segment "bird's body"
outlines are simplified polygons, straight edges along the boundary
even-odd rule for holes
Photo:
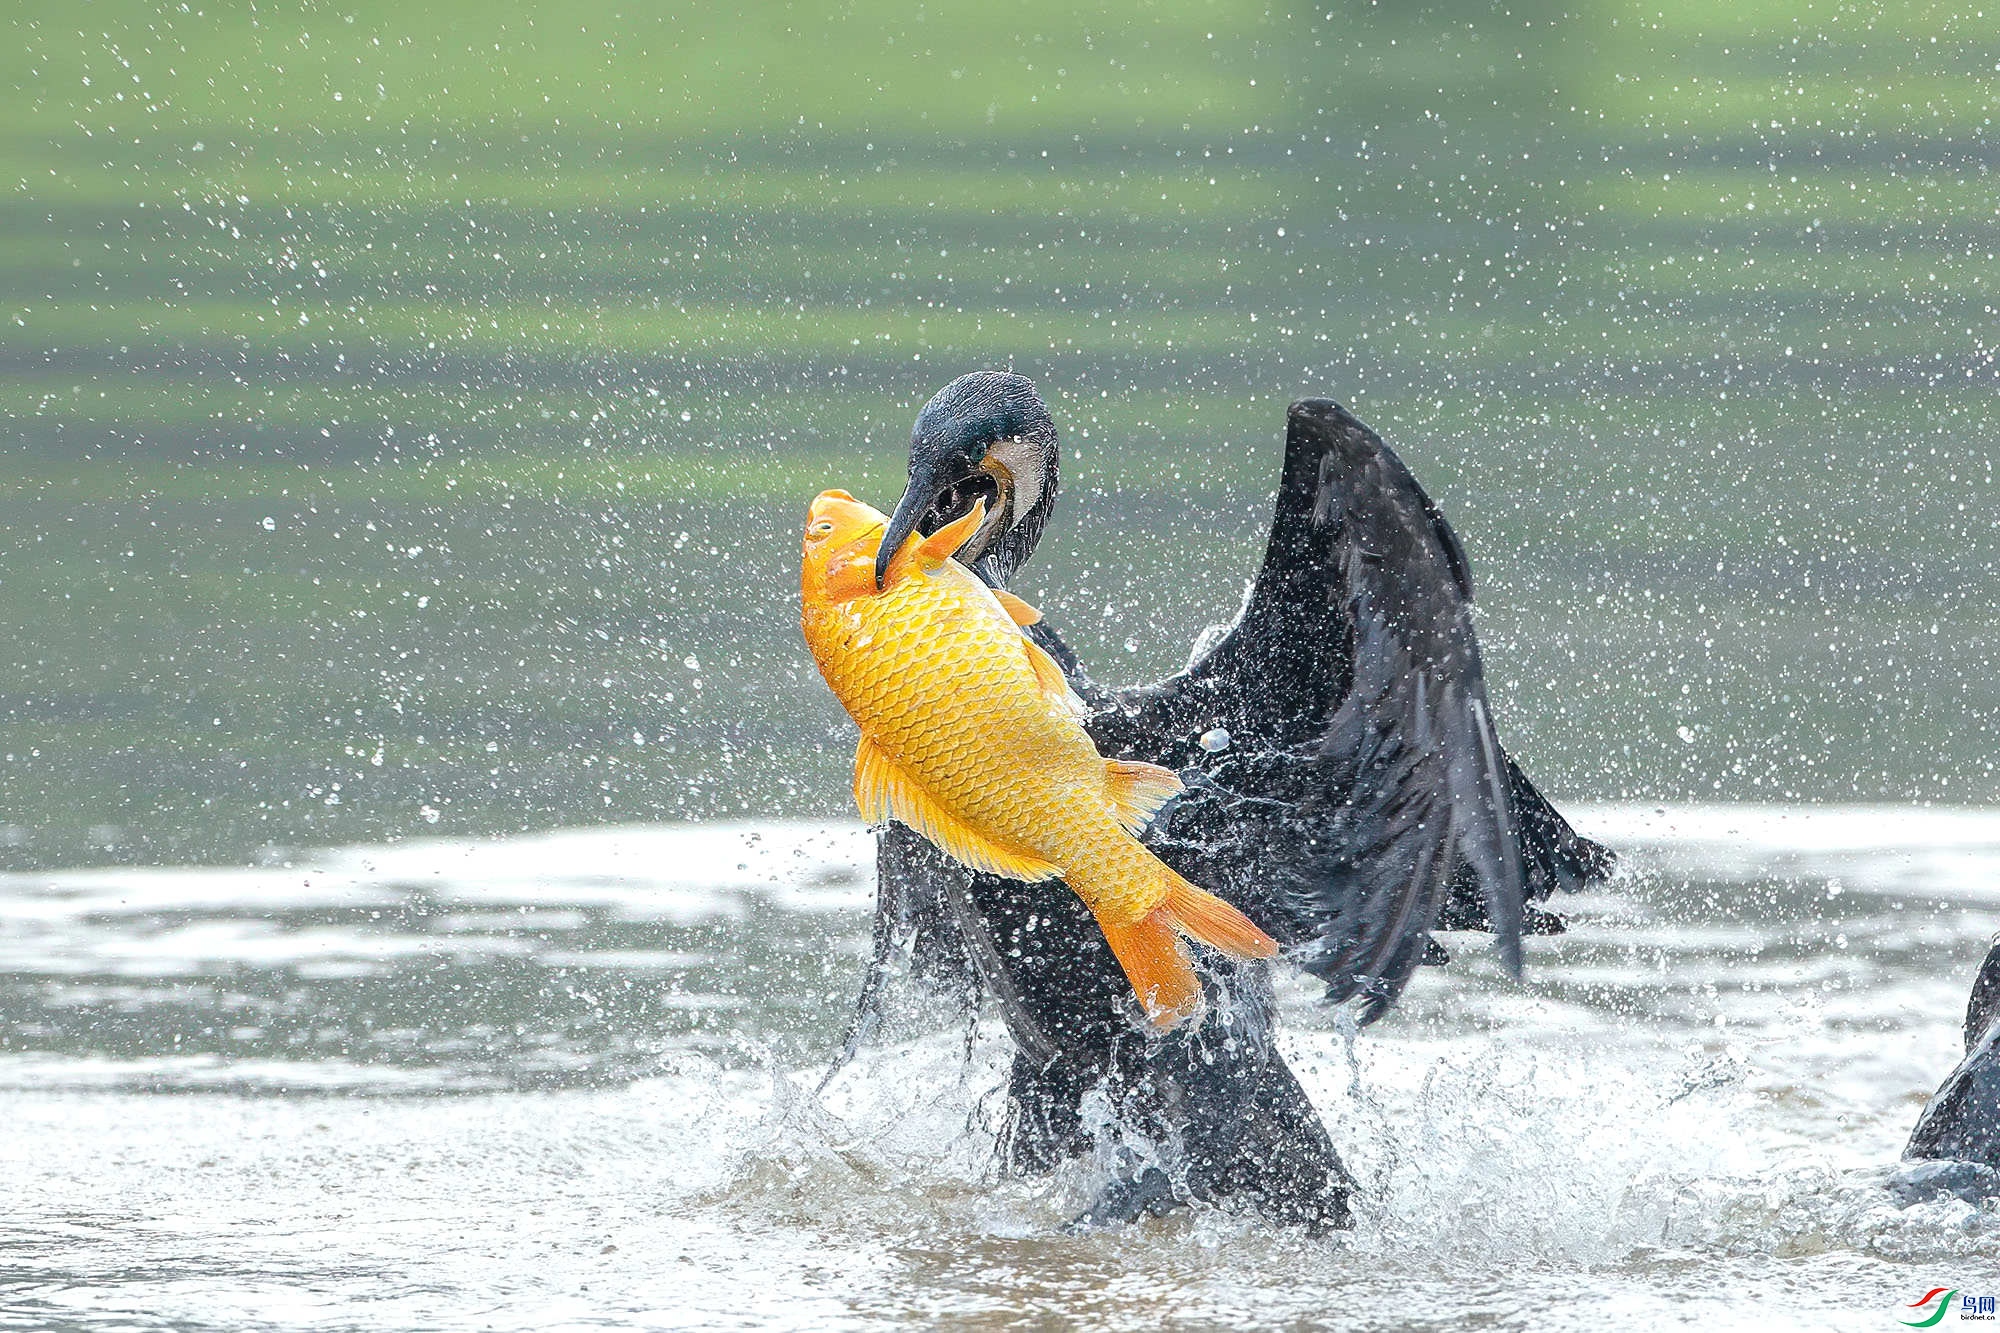
[[[2000,937],[1995,937],[1976,975],[1962,1027],[1965,1057],[1933,1097],[1914,1128],[1905,1157],[1973,1160],[2000,1171]]]
[[[808,517],[801,581],[803,635],[825,679],[862,731],[855,764],[855,797],[865,819],[882,824],[893,816],[969,867],[1032,884],[1061,876],[1093,914],[1153,1023],[1169,1028],[1198,1008],[1202,990],[1177,935],[1184,931],[1239,956],[1270,956],[1277,946],[1232,908],[1175,875],[1133,836],[1182,785],[1172,771],[1144,762],[1104,761],[1081,724],[1082,707],[1057,664],[1021,630],[1038,616],[1020,600],[996,592],[948,556],[984,514],[979,510],[922,542],[913,537],[877,590],[873,573],[887,517],[837,490],[817,498]]]
[[[1487,705],[1465,554],[1449,524],[1389,447],[1338,403],[1306,399],[1290,408],[1273,522],[1261,566],[1234,624],[1206,637],[1186,670],[1160,682],[1117,691],[1098,687],[1046,622],[1021,628],[1058,663],[1087,708],[1083,724],[1101,755],[1173,768],[1188,788],[1144,833],[1145,846],[1176,872],[1237,908],[1367,1023],[1387,1010],[1420,964],[1444,959],[1434,928],[1492,930],[1504,967],[1519,971],[1522,936],[1562,928],[1534,902],[1608,874],[1611,854],[1575,834],[1500,746]],[[881,1019],[885,988],[900,975],[968,1008],[993,997],[1016,1043],[1003,1150],[1013,1169],[1033,1173],[1102,1148],[1107,1107],[1128,1163],[1085,1217],[1106,1222],[1195,1200],[1244,1200],[1267,1217],[1319,1229],[1346,1225],[1352,1181],[1277,1046],[1269,965],[1211,954],[1198,960],[1205,990],[1229,999],[1164,1035],[1131,1024],[1126,979],[1079,899],[946,858],[900,821],[879,837],[875,955],[847,1049],[850,1054]],[[922,409],[912,435],[908,485],[881,541],[874,572],[882,582],[907,538],[971,520],[958,558],[998,593],[1031,553],[1051,514],[1060,476],[1056,428],[1033,385],[1017,375],[978,371],[947,386]]]

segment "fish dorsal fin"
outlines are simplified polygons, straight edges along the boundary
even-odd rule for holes
[[[900,768],[887,753],[864,735],[855,756],[854,795],[863,819],[870,824],[881,824],[892,818],[904,823],[954,859],[974,869],[1032,883],[1057,877],[1061,871],[1054,864],[1033,856],[1006,850],[941,807],[932,795]]]
[[[1042,618],[1040,611],[1019,597],[1003,589],[994,589],[995,596],[1017,626],[1024,628],[1039,622]]]
[[[1106,783],[1121,824],[1134,837],[1143,831],[1160,808],[1185,789],[1179,777],[1170,769],[1144,762],[1107,760],[1105,764]]]
[[[927,537],[913,534],[895,555],[885,570],[882,586],[884,591],[912,573],[929,573],[938,568],[970,540],[985,516],[986,507],[983,498],[976,501],[968,513]]]
[[[1079,719],[1085,716],[1086,710],[1082,700],[1070,687],[1061,667],[1045,649],[1024,634],[1021,637],[1027,659],[1035,675],[1040,692],[1045,700],[1058,705]]]

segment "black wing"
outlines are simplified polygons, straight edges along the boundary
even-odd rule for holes
[[[1390,448],[1338,403],[1310,399],[1292,406],[1276,513],[1263,566],[1233,627],[1181,675],[1119,696],[1119,706],[1091,720],[1105,753],[1147,758],[1182,770],[1191,792],[1167,813],[1154,835],[1159,851],[1186,876],[1227,897],[1293,950],[1296,961],[1328,982],[1332,999],[1365,996],[1364,1022],[1386,1008],[1431,947],[1428,933],[1440,924],[1491,928],[1506,968],[1518,974],[1522,934],[1554,923],[1528,906],[1557,886],[1573,887],[1606,873],[1610,853],[1576,835],[1501,750],[1488,712],[1465,554],[1451,528]]]

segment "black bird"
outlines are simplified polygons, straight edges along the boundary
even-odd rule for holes
[[[1091,710],[1086,726],[1105,756],[1161,763],[1180,772],[1189,791],[1160,814],[1144,840],[1178,873],[1236,904],[1366,1024],[1390,1006],[1419,963],[1444,960],[1432,929],[1490,929],[1507,970],[1519,974],[1522,935],[1561,929],[1533,902],[1608,874],[1611,853],[1574,833],[1501,748],[1488,713],[1465,554],[1451,528],[1389,447],[1337,402],[1307,399],[1291,406],[1276,511],[1262,567],[1233,626],[1202,637],[1186,670],[1157,684],[1110,691],[1094,683],[1045,620],[1028,631],[1057,659]],[[971,872],[895,823],[880,833],[874,954],[846,1055],[879,1023],[888,979],[906,973],[968,1009],[994,996],[1016,1044],[1001,1151],[1011,1170],[1040,1173],[1098,1146],[1087,1102],[1112,1111],[1126,1145],[1118,1177],[1080,1221],[1109,1222],[1198,1200],[1242,1200],[1269,1218],[1318,1230],[1347,1225],[1351,1181],[1312,1107],[1275,1046],[1269,967],[1203,954],[1206,1018],[1164,1037],[1151,1033],[1089,912],[1072,893]],[[882,565],[913,530],[929,534],[984,500],[990,516],[959,555],[991,586],[1004,586],[1034,550],[1052,512],[1060,481],[1057,427],[1027,378],[982,371],[955,380],[921,409],[911,438],[908,483],[882,543]]]
[[[1904,1152],[1904,1162],[1889,1181],[1891,1192],[1903,1205],[1951,1193],[1975,1202],[1984,1197],[2000,1196],[2000,937],[1995,938],[1974,980],[1963,1026],[1965,1057],[1939,1087],[1920,1116]]]

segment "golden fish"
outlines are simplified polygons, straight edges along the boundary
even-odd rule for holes
[[[1010,593],[993,590],[950,556],[978,528],[984,505],[926,539],[913,535],[889,564],[878,592],[874,565],[887,517],[843,492],[830,489],[813,501],[804,537],[802,628],[820,671],[862,732],[853,770],[855,801],[870,824],[896,818],[969,867],[1027,882],[1062,877],[1091,910],[1151,1021],[1165,1030],[1197,1011],[1202,994],[1181,934],[1241,958],[1274,956],[1277,944],[1236,908],[1177,876],[1134,836],[1183,785],[1172,771],[1152,764],[1104,760],[1079,722],[1082,709],[1057,664],[1021,630],[1040,615]]]

